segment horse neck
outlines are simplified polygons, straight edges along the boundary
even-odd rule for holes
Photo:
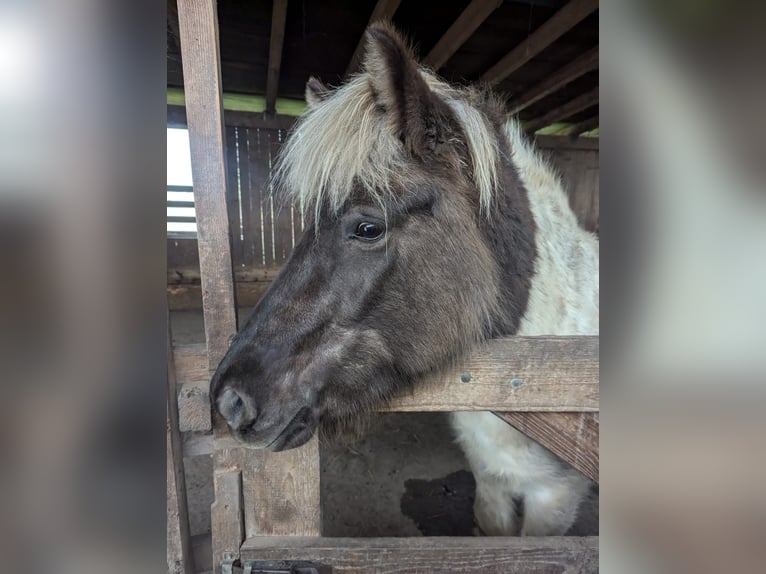
[[[528,213],[534,222],[534,263],[525,307],[514,335],[563,335],[594,334],[598,333],[598,243],[595,236],[580,227],[559,179],[524,137],[514,122],[507,125],[511,161],[528,201]],[[508,312],[514,312],[512,300],[505,302]],[[513,261],[500,261],[501,266],[513,265]]]

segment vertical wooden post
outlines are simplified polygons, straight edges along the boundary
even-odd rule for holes
[[[198,231],[198,240],[208,365],[211,375],[225,354],[237,328],[235,299],[226,198],[226,166],[216,0],[179,0],[178,8],[187,118],[190,139],[192,171]],[[241,543],[245,534],[294,534],[316,536],[320,534],[319,467],[318,439],[314,438],[300,449],[286,453],[272,453],[231,446],[225,424],[214,412],[214,430],[216,442],[214,481],[215,501],[211,508],[214,571],[219,573],[225,552],[238,557]]]
[[[167,428],[167,564],[168,574],[193,574],[194,570],[191,549],[185,481],[181,438],[179,429],[176,396],[177,392],[174,361],[171,344],[170,331],[168,331],[167,356]]]
[[[237,331],[230,240],[226,200],[226,171],[222,95],[219,58],[216,0],[179,0],[178,4],[186,107],[190,144],[194,197],[195,201],[204,316],[209,368],[212,373],[225,354],[231,339]]]
[[[189,132],[193,185],[195,203],[208,369],[211,375],[225,354],[237,328],[235,298],[231,253],[231,242],[227,211],[225,146],[216,0],[178,0],[178,10],[187,120]],[[230,461],[221,461],[217,450],[215,457],[215,501],[211,508],[214,571],[219,572],[225,552],[238,555],[243,536],[243,510],[241,500],[241,473],[237,467],[228,467]],[[214,416],[214,431],[217,439],[226,434],[225,425]]]

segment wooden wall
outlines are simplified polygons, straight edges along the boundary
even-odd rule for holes
[[[296,206],[278,206],[271,197],[269,185],[271,171],[278,150],[288,131],[281,127],[252,127],[253,121],[250,126],[230,125],[226,126],[227,156],[227,204],[232,234],[232,255],[240,305],[252,305],[268,285],[281,264],[287,259],[302,230],[301,216]],[[560,174],[570,199],[570,203],[580,222],[587,230],[598,231],[599,188],[598,140],[583,138],[573,141],[565,137],[539,136],[538,145]],[[168,238],[167,261],[170,309],[201,308],[201,294],[199,288],[199,264],[196,239]]]

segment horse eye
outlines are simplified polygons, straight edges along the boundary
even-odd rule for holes
[[[355,236],[358,238],[366,240],[375,240],[381,238],[384,232],[384,227],[379,224],[371,222],[362,222],[356,227]]]

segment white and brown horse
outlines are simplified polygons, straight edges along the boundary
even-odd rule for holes
[[[235,339],[211,382],[211,396],[236,437],[251,447],[280,450],[301,446],[321,425],[338,426],[358,418],[426,375],[458,359],[464,352],[487,338],[509,335],[589,335],[598,333],[598,245],[594,236],[580,229],[559,181],[488,92],[451,87],[417,64],[407,43],[386,24],[370,28],[363,72],[333,91],[312,78],[306,87],[310,111],[299,121],[282,150],[275,185],[303,206],[308,218],[306,230],[286,264]],[[475,517],[484,534],[562,535],[572,524],[589,483],[583,476],[489,412],[464,412],[451,414],[456,436],[466,453],[477,482]]]

